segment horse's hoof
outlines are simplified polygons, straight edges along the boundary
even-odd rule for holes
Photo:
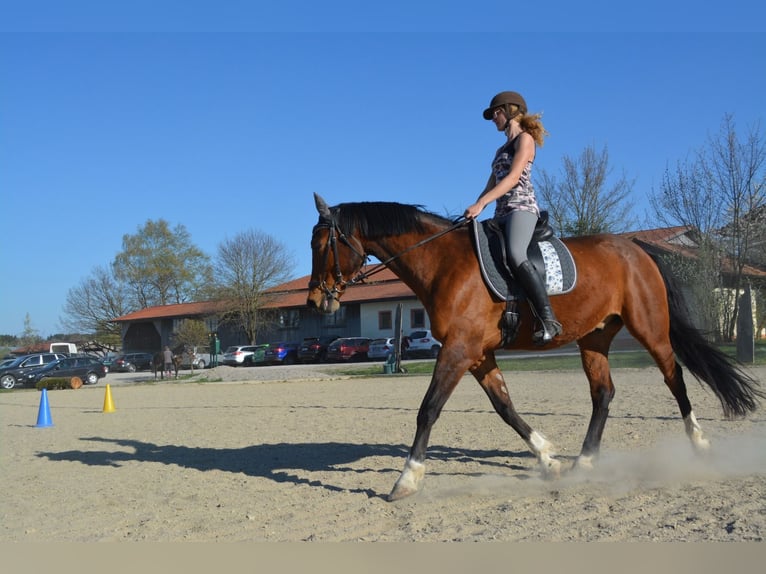
[[[561,475],[561,462],[555,459],[551,459],[542,464],[542,468],[543,478],[547,480],[558,480]]]
[[[587,456],[581,455],[575,460],[574,468],[579,470],[590,471],[594,469],[593,460],[593,456]]]
[[[417,488],[406,487],[396,484],[387,499],[390,503],[396,501],[409,497],[417,493]]]

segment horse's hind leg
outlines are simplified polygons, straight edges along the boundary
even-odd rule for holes
[[[473,375],[485,391],[496,411],[506,423],[516,431],[527,444],[538,460],[544,476],[554,478],[560,475],[560,462],[554,458],[553,446],[544,436],[530,427],[519,415],[515,409],[507,389],[507,385],[492,353],[488,353],[482,362],[470,369]]]
[[[662,373],[667,386],[676,400],[685,426],[685,431],[695,451],[701,453],[709,450],[710,444],[704,436],[701,428],[694,414],[683,377],[683,371],[680,364],[676,361],[674,352],[667,334],[662,335],[656,334],[645,335],[639,332],[633,334],[636,338],[648,351]]]
[[[574,465],[586,468],[592,467],[592,461],[599,451],[603,433],[609,412],[609,406],[615,393],[608,360],[608,351],[614,337],[622,326],[622,322],[615,317],[611,322],[607,323],[603,328],[593,331],[578,341],[583,368],[589,383],[592,406],[592,413],[580,455]]]

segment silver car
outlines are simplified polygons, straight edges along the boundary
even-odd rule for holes
[[[441,348],[441,343],[433,337],[430,330],[420,330],[414,331],[409,335],[405,353],[406,358],[425,357],[436,358]]]
[[[368,352],[368,358],[371,360],[387,360],[395,352],[396,339],[392,338],[379,338],[371,341]]]
[[[222,363],[226,365],[233,366],[253,365],[253,355],[258,346],[246,345],[242,345],[240,346],[231,346],[227,348],[222,356]]]

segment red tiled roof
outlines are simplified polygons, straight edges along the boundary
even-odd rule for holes
[[[206,301],[200,302],[184,303],[150,307],[139,310],[114,319],[115,322],[144,320],[160,318],[214,315],[219,311],[222,305],[220,301]]]
[[[368,282],[348,287],[343,297],[343,302],[379,301],[392,299],[415,298],[414,292],[401,281],[393,272],[386,268],[372,276]],[[117,322],[136,321],[163,318],[214,315],[221,309],[222,303],[216,300],[196,303],[187,303],[150,307],[125,315],[113,320]],[[304,276],[267,290],[268,300],[262,308],[288,308],[305,306],[308,293],[309,276]],[[366,266],[362,270],[368,270],[373,266]]]
[[[698,255],[697,244],[693,236],[695,232],[694,228],[686,226],[673,227],[623,233],[622,236],[647,244],[667,253],[675,253],[694,260]],[[755,278],[766,278],[766,271],[745,264],[743,270],[744,276]],[[732,273],[733,265],[731,259],[724,259],[723,264],[724,271]]]
[[[343,297],[343,302],[377,301],[390,299],[415,298],[414,292],[408,287],[387,267],[379,272],[375,273],[367,282],[348,287]],[[309,276],[304,276],[266,291],[271,295],[268,302],[262,307],[269,308],[301,307],[305,305],[308,291]],[[375,266],[365,266],[362,270],[366,271]]]

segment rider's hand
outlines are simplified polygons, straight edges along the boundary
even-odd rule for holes
[[[474,203],[465,210],[464,215],[467,219],[475,219],[480,215],[483,210],[483,206],[478,203]]]

